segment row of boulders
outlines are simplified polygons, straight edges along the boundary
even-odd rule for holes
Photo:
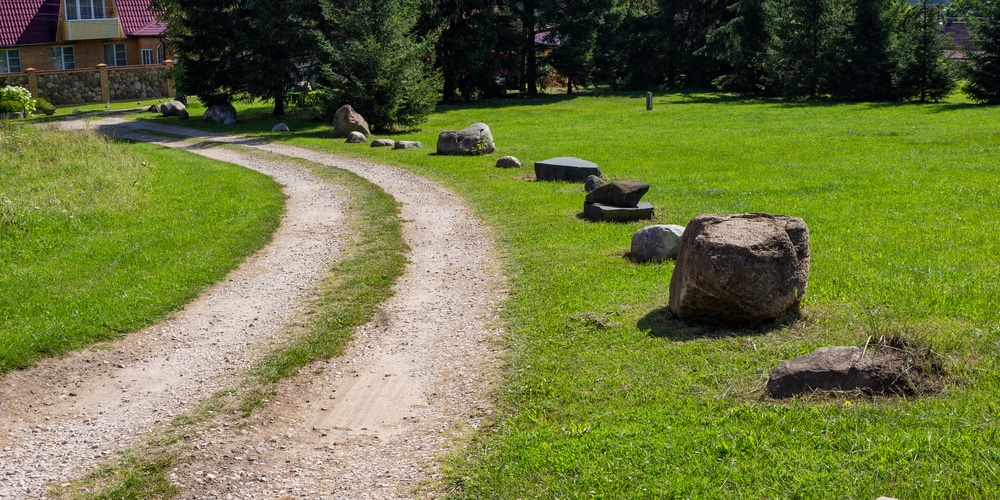
[[[210,121],[227,125],[236,125],[237,109],[231,104],[227,102],[209,106],[202,115],[202,120],[206,121]],[[155,104],[149,107],[147,111],[161,114],[166,117],[171,117],[175,116],[182,120],[187,120],[189,116],[186,106],[181,100],[174,99],[160,104]]]

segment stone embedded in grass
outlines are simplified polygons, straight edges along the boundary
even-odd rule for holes
[[[585,201],[588,203],[596,203],[618,207],[635,207],[650,188],[649,184],[637,181],[616,181],[597,187],[588,193]]]
[[[154,104],[147,108],[147,112],[158,113],[160,113],[160,105],[156,104]]]
[[[345,143],[356,144],[366,143],[367,139],[365,135],[360,132],[355,131],[349,133],[347,137]]]
[[[597,188],[602,186],[607,183],[599,176],[595,175],[589,175],[586,179],[584,184],[584,188],[585,192],[589,193]]]
[[[474,123],[460,130],[445,130],[440,133],[437,143],[437,155],[484,155],[497,151],[489,126],[483,123]]]
[[[786,315],[796,313],[807,288],[810,252],[808,228],[802,219],[763,213],[736,215],[701,215],[692,219],[685,229],[670,284],[669,304],[671,311],[681,319],[737,326],[751,326],[769,322]]]
[[[395,141],[393,149],[397,150],[402,149],[415,149],[422,148],[422,143],[415,141]]]
[[[513,156],[504,156],[497,160],[495,167],[497,168],[521,168],[522,165],[519,159]]]
[[[659,262],[676,258],[683,233],[684,227],[677,225],[650,225],[635,232],[632,237],[630,251],[631,258],[637,261],[645,261]]]
[[[231,103],[225,102],[226,103],[214,104],[206,109],[202,116],[202,120],[225,124],[231,119],[235,123],[237,116],[237,111]]]
[[[588,176],[594,175],[598,177],[602,177],[600,169],[598,165],[589,161],[574,157],[558,157],[534,163],[536,178],[539,181],[557,181],[584,182]]]
[[[358,132],[363,133],[367,138],[371,133],[367,121],[347,103],[336,111],[333,119],[334,137],[346,137],[352,132]]]
[[[635,207],[618,207],[594,203],[584,203],[584,215],[589,219],[596,222],[604,221],[609,222],[628,222],[638,220],[647,220],[652,218],[654,209],[653,205],[647,202],[639,202]]]
[[[290,130],[286,123],[280,123],[272,127],[272,132],[289,132]]]
[[[885,394],[910,395],[938,391],[942,386],[937,379],[943,371],[936,355],[928,349],[918,348],[896,337],[883,342],[862,347],[848,346],[822,347],[810,353],[785,362],[772,369],[766,388],[770,395],[777,398],[786,398],[818,391],[852,391],[857,390],[870,394]]]
[[[395,145],[395,141],[391,139],[377,139],[370,142],[370,147],[392,147]]]
[[[175,100],[171,100],[166,102],[159,105],[159,110],[162,115],[167,117],[172,116],[179,116],[181,111],[186,111],[186,106],[179,101]]]

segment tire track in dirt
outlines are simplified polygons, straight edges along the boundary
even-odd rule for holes
[[[383,188],[401,202],[405,238],[411,249],[407,271],[394,288],[396,292],[373,321],[357,330],[355,340],[345,355],[301,370],[305,374],[282,383],[275,398],[248,420],[241,433],[221,428],[193,439],[170,479],[182,487],[182,498],[403,498],[436,496],[440,491],[439,457],[453,448],[458,437],[491,415],[490,384],[495,381],[498,363],[499,310],[506,296],[506,286],[489,233],[456,196],[431,182],[400,169],[341,158],[301,148],[234,136],[224,136],[156,124],[112,119],[93,121],[88,125],[102,132],[203,152],[214,151],[224,160],[236,152],[145,134],[143,130],[208,139],[304,159],[352,171]],[[0,479],[0,497],[9,485],[34,485],[68,475],[48,476],[43,471],[34,478],[19,472]],[[22,406],[20,414],[48,416],[76,408],[30,412]],[[134,345],[124,345],[114,351],[131,356]],[[21,435],[35,428],[22,416]],[[23,445],[18,453],[0,452],[0,464],[6,456],[24,455]],[[89,386],[100,380],[81,378],[80,385]],[[114,453],[99,446],[101,457]],[[90,466],[71,469],[69,477]],[[145,378],[134,381],[141,387]]]

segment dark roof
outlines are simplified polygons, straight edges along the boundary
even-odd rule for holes
[[[965,22],[961,21],[949,20],[944,24],[944,32],[951,37],[957,49],[966,51],[975,50]]]
[[[7,46],[55,43],[56,37],[60,0],[0,0],[0,47]],[[117,10],[126,37],[159,36],[165,31],[165,25],[158,21],[150,10],[150,0],[116,0]]]
[[[121,20],[123,30],[126,37],[135,36],[160,36],[166,29],[166,25],[159,21],[150,10],[150,0],[116,0],[119,16]]]
[[[50,43],[54,42],[58,23],[60,0],[0,0],[0,46],[25,45]]]

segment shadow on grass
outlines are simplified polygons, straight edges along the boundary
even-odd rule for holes
[[[685,341],[703,339],[757,336],[787,327],[797,318],[780,319],[770,323],[753,327],[747,327],[741,328],[690,321],[681,320],[670,311],[669,307],[663,307],[652,311],[640,319],[637,323],[638,330],[648,332],[649,336],[656,338],[664,338],[676,341]]]

